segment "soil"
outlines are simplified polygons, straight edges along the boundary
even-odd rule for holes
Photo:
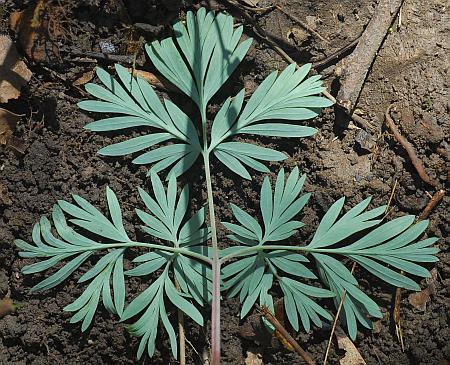
[[[48,215],[57,199],[69,200],[72,193],[81,195],[100,208],[105,208],[104,190],[107,185],[115,191],[122,205],[126,227],[131,236],[137,234],[138,223],[132,210],[140,204],[135,187],[146,185],[146,168],[132,165],[131,158],[103,158],[95,153],[100,147],[125,138],[123,133],[96,134],[84,130],[83,126],[94,119],[93,115],[83,113],[75,104],[87,95],[72,82],[98,65],[108,69],[112,64],[106,60],[86,61],[76,55],[86,52],[100,52],[105,45],[121,56],[133,54],[140,35],[151,41],[169,34],[171,22],[200,4],[187,1],[84,0],[80,1],[52,1],[44,16],[51,20],[46,37],[53,46],[46,48],[47,55],[37,62],[27,58],[33,77],[19,99],[2,106],[22,115],[14,136],[24,141],[26,148],[23,154],[0,146],[0,299],[9,295],[18,306],[17,311],[0,318],[0,364],[134,364],[138,340],[127,333],[123,325],[99,305],[93,326],[83,335],[79,326],[68,324],[69,315],[61,309],[80,295],[82,288],[75,283],[86,268],[77,272],[61,286],[40,294],[28,292],[43,276],[23,276],[20,269],[31,261],[20,258],[13,244],[15,238],[31,240],[32,225],[43,215]],[[312,139],[258,139],[258,143],[283,150],[291,157],[281,165],[288,169],[297,166],[309,176],[304,190],[314,193],[302,219],[307,225],[293,240],[308,241],[321,217],[334,200],[345,195],[348,208],[371,194],[374,206],[386,204],[397,180],[390,218],[407,213],[419,214],[436,190],[421,181],[405,152],[383,128],[383,114],[390,103],[396,102],[395,120],[403,135],[412,143],[430,176],[445,189],[449,189],[450,159],[449,134],[450,130],[449,73],[450,22],[447,0],[406,0],[402,7],[402,23],[392,25],[366,81],[357,106],[359,113],[377,127],[371,150],[363,149],[357,141],[359,131],[329,108],[309,124],[320,130]],[[439,262],[427,268],[437,270],[437,279],[425,309],[419,311],[408,302],[409,292],[404,291],[401,303],[401,317],[405,347],[404,353],[396,336],[392,318],[394,289],[361,270],[355,271],[361,286],[380,306],[384,315],[373,331],[361,330],[354,343],[367,364],[448,364],[450,360],[450,301],[449,200],[448,193],[431,214],[427,235],[439,237]],[[258,25],[275,37],[299,64],[318,60],[346,45],[361,33],[375,11],[376,1],[338,0],[284,1],[285,11],[303,20],[329,41],[325,42],[312,37],[282,13],[274,11],[257,17]],[[283,69],[287,65],[275,51],[255,36],[250,25],[228,3],[216,0],[201,4],[216,9],[226,9],[245,25],[245,35],[256,37],[247,58],[215,99],[218,104],[223,96],[234,95],[244,84],[250,93],[273,69]],[[258,193],[264,175],[256,174],[252,181],[242,181],[218,164],[212,167],[218,220],[231,220],[230,202],[246,208],[252,215],[258,212]],[[258,344],[241,336],[247,322],[239,320],[239,302],[225,299],[222,309],[222,364],[244,364],[247,351],[257,351]],[[187,363],[204,364],[203,354],[208,352],[208,330],[188,325],[186,331],[192,346],[187,346]],[[329,326],[296,336],[318,363],[322,362],[330,330]],[[275,343],[262,351],[264,364],[303,364],[298,356]],[[30,8],[31,1],[0,1],[0,31],[18,39],[9,28],[9,13]],[[199,163],[182,180],[193,183],[193,208],[205,201],[202,167]],[[178,363],[171,358],[167,338],[162,335],[154,358],[141,360],[146,364]],[[337,92],[333,65],[321,70],[334,96]],[[334,342],[328,363],[338,364],[344,353]],[[145,287],[145,283],[132,281],[128,290],[133,296]],[[137,56],[137,68],[152,70],[142,53]],[[193,107],[177,95],[168,95],[178,100],[189,114]],[[146,30],[132,28],[134,23],[147,23]],[[219,240],[226,247],[225,231],[219,230]],[[278,171],[280,164],[271,162],[270,171]],[[259,6],[271,5],[272,1],[260,0]]]

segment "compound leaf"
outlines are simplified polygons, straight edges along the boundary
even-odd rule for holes
[[[200,109],[204,108],[212,97],[230,76],[245,56],[253,40],[248,39],[239,44],[243,29],[242,25],[234,30],[232,17],[221,13],[216,15],[212,12],[207,12],[204,8],[200,8],[195,15],[190,10],[186,16],[186,24],[180,21],[174,24],[175,37],[166,39],[162,41],[155,41],[145,47],[151,60],[155,66],[164,76],[197,104]]]
[[[295,70],[295,65],[291,64],[279,74],[275,71],[267,77],[255,91],[243,109],[242,108],[244,89],[235,98],[227,100],[219,111],[213,123],[211,135],[211,144],[209,148],[221,162],[234,172],[245,178],[250,178],[241,162],[259,171],[265,171],[262,167],[254,162],[254,158],[270,161],[279,161],[285,158],[280,152],[268,149],[261,154],[257,153],[253,156],[248,154],[249,149],[239,145],[249,145],[237,142],[223,142],[233,135],[246,133],[264,136],[287,137],[303,137],[312,136],[316,132],[315,128],[293,124],[279,123],[283,120],[302,120],[314,118],[319,114],[321,108],[331,106],[332,102],[323,97],[315,96],[325,90],[319,76],[313,76],[308,79],[304,80],[310,69],[310,64],[302,66],[299,70]],[[250,163],[244,161],[251,158]]]
[[[154,164],[153,171],[157,172],[175,164],[171,172],[181,174],[195,162],[201,150],[197,130],[189,117],[174,104],[167,100],[161,102],[150,85],[141,78],[135,78],[122,66],[116,64],[116,69],[120,82],[116,80],[104,70],[97,68],[97,75],[105,87],[94,84],[87,84],[86,89],[91,95],[103,101],[96,101],[90,100],[79,102],[79,107],[84,110],[101,113],[123,114],[125,116],[116,116],[90,123],[84,128],[100,132],[138,127],[144,127],[161,130],[162,132],[149,134],[137,137],[102,148],[99,153],[103,155],[120,156],[138,152],[142,154],[134,159],[132,163],[141,164]],[[158,148],[151,151],[142,153],[142,151],[160,143],[168,141],[173,139],[178,140],[178,143]],[[176,161],[182,162],[185,165],[177,164]]]

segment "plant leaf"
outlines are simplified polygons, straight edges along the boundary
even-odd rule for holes
[[[233,17],[220,13],[207,12],[201,7],[195,15],[189,11],[186,16],[186,24],[180,21],[174,24],[175,37],[166,39],[160,42],[156,41],[146,46],[146,50],[155,67],[170,81],[195,102],[201,109],[205,107],[211,98],[225,82],[245,56],[252,41],[250,38],[239,44],[242,33],[242,26],[233,29]]]

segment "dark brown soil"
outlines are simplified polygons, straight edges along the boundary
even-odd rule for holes
[[[60,7],[55,43],[60,54],[41,63],[27,62],[35,75],[18,101],[10,102],[6,108],[24,114],[15,133],[27,146],[23,156],[0,146],[0,299],[8,294],[19,306],[17,311],[0,319],[0,364],[134,364],[138,340],[127,333],[123,325],[100,306],[94,324],[87,333],[82,334],[79,326],[68,324],[69,315],[61,309],[76,298],[83,289],[75,283],[81,271],[55,289],[39,294],[30,294],[29,289],[42,278],[38,275],[24,277],[19,270],[30,261],[19,258],[12,241],[17,238],[30,240],[32,227],[41,215],[48,215],[57,198],[69,200],[71,193],[79,194],[104,209],[104,192],[107,185],[113,188],[122,204],[128,231],[133,235],[138,224],[133,211],[140,204],[135,187],[145,185],[145,167],[132,166],[129,158],[102,158],[95,153],[112,139],[120,140],[124,134],[101,135],[84,131],[82,127],[94,117],[80,112],[75,103],[86,96],[71,83],[81,75],[93,69],[94,63],[76,62],[74,52],[100,51],[99,40],[110,42],[120,55],[130,54],[130,45],[142,35],[149,41],[168,33],[170,22],[196,6],[189,1],[124,1],[104,0],[52,1],[54,9]],[[449,189],[449,59],[450,23],[447,0],[406,0],[403,6],[401,28],[394,24],[387,37],[365,84],[358,106],[365,117],[381,129],[375,136],[375,150],[363,151],[356,141],[358,130],[345,127],[347,122],[336,119],[332,107],[311,123],[320,130],[313,139],[259,140],[261,144],[274,146],[292,156],[282,165],[288,169],[297,166],[308,175],[306,190],[314,194],[304,213],[305,228],[294,240],[306,241],[314,231],[319,219],[334,200],[345,194],[348,207],[372,194],[374,206],[386,203],[396,180],[398,185],[390,218],[406,213],[420,214],[435,190],[421,181],[405,153],[382,128],[384,111],[391,102],[397,102],[396,121],[405,137],[412,142],[428,173],[445,188]],[[367,364],[447,364],[450,359],[450,256],[448,251],[450,226],[449,206],[450,198],[446,195],[440,205],[431,213],[428,234],[440,237],[435,289],[425,311],[417,311],[408,301],[408,291],[403,293],[401,312],[405,349],[403,353],[391,321],[394,289],[362,271],[355,272],[363,288],[381,306],[384,316],[374,331],[359,331],[355,344]],[[284,42],[288,53],[299,63],[317,60],[341,48],[359,35],[373,14],[377,1],[338,0],[310,1],[284,1],[286,10],[306,22],[329,40],[327,44],[311,37],[281,13],[274,11],[258,18],[261,27]],[[215,198],[218,219],[224,221],[231,218],[229,202],[245,207],[252,213],[257,211],[259,190],[263,176],[257,173],[252,182],[242,181],[217,164],[213,167]],[[221,95],[234,94],[244,84],[251,92],[271,70],[284,68],[286,64],[272,49],[255,39],[249,55]],[[237,300],[223,301],[223,364],[243,364],[248,350],[258,345],[238,335],[244,322],[239,320],[239,306]],[[299,341],[320,364],[325,353],[330,327],[297,335]],[[202,353],[208,353],[207,330],[188,325],[186,335],[194,347],[188,346],[188,363],[203,364]],[[303,364],[298,356],[277,345],[263,350],[263,364]],[[201,205],[205,198],[201,165],[197,165],[183,180],[193,182],[194,203]],[[17,0],[0,3],[2,32],[9,32],[7,19],[10,12],[27,8],[31,2]],[[177,363],[171,358],[167,338],[162,336],[155,358],[142,360],[148,364]],[[150,30],[131,33],[129,25],[137,22],[151,24]],[[336,365],[344,353],[333,344],[329,362]],[[323,70],[328,86],[333,86],[333,65]],[[145,287],[145,282],[132,282],[128,292],[135,293]],[[137,67],[149,69],[144,56],[139,54]],[[219,0],[208,3],[213,9],[224,8]],[[250,25],[244,22],[248,36],[254,36]],[[220,231],[220,243],[227,244],[224,231]],[[281,166],[273,162],[270,171],[277,171]],[[98,60],[99,65],[106,68],[112,64]],[[261,0],[259,6],[271,5],[271,1]],[[239,19],[239,14],[230,8],[231,13]]]

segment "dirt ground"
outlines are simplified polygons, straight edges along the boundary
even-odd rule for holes
[[[107,185],[114,190],[123,206],[126,227],[132,236],[139,225],[132,210],[140,205],[136,187],[145,185],[146,168],[131,164],[131,158],[102,158],[95,151],[111,142],[125,139],[123,133],[95,134],[82,129],[94,117],[80,111],[75,104],[87,95],[72,82],[98,65],[107,68],[113,64],[106,60],[82,59],[89,52],[100,52],[107,46],[117,55],[133,55],[140,35],[150,41],[170,34],[170,23],[200,4],[190,1],[80,0],[51,1],[46,13],[50,23],[46,52],[40,61],[26,60],[34,75],[18,100],[9,102],[7,108],[23,115],[14,134],[26,143],[24,154],[0,146],[0,299],[8,294],[18,305],[17,311],[0,319],[0,364],[134,364],[138,340],[130,336],[122,325],[100,305],[92,328],[83,335],[79,326],[68,324],[69,314],[61,310],[82,292],[76,281],[86,268],[73,275],[65,284],[44,293],[30,294],[29,289],[42,278],[38,275],[24,277],[19,270],[30,261],[19,258],[12,241],[17,238],[31,240],[32,225],[43,215],[48,215],[57,199],[70,200],[70,193],[78,193],[100,208],[105,208],[104,190]],[[384,113],[389,104],[395,103],[394,119],[403,135],[412,143],[430,176],[448,191],[450,168],[450,102],[449,96],[450,4],[444,0],[405,0],[401,10],[402,20],[399,28],[397,19],[387,36],[364,85],[357,107],[359,113],[376,126],[371,149],[363,149],[357,141],[360,130],[350,127],[329,108],[309,124],[318,128],[319,133],[312,139],[258,139],[259,144],[274,146],[292,156],[282,164],[287,169],[297,166],[308,175],[306,190],[314,193],[302,218],[306,225],[295,239],[306,242],[311,236],[320,218],[335,199],[345,194],[348,208],[371,194],[374,206],[386,204],[397,180],[390,218],[406,213],[420,214],[436,189],[423,183],[405,153],[383,126]],[[449,193],[431,214],[427,235],[439,237],[439,262],[428,267],[437,269],[437,280],[425,309],[420,311],[409,303],[409,292],[403,291],[401,315],[405,346],[404,353],[396,336],[392,318],[394,289],[361,270],[355,271],[361,286],[381,307],[384,316],[373,331],[361,330],[354,344],[368,364],[448,364],[450,360],[450,314]],[[255,18],[262,29],[276,37],[289,55],[300,64],[319,60],[344,46],[361,34],[374,12],[377,2],[368,0],[290,1],[277,1],[289,13],[303,20],[329,41],[324,42],[310,35],[283,14],[275,10]],[[224,1],[200,2],[214,9],[226,9],[245,25],[245,35],[256,37],[248,56],[215,100],[235,93],[244,85],[250,92],[274,69],[283,69],[287,64],[274,50],[255,36],[250,23]],[[264,175],[256,174],[252,182],[243,181],[217,164],[212,169],[218,220],[231,219],[230,202],[246,207],[250,213],[258,212],[258,191]],[[239,304],[234,300],[224,300],[222,312],[223,364],[244,364],[247,350],[255,351],[259,345],[241,336],[247,321],[239,321]],[[320,364],[326,349],[330,326],[297,335],[298,340]],[[187,337],[193,345],[187,347],[188,364],[203,364],[202,354],[208,351],[208,330],[188,325]],[[303,364],[301,358],[277,344],[262,350],[264,364]],[[31,1],[0,1],[0,33],[16,36],[9,28],[10,13],[30,8]],[[183,177],[184,182],[193,182],[194,207],[206,199],[200,163]],[[167,338],[162,335],[154,358],[142,360],[144,364],[178,363],[171,359]],[[334,74],[335,63],[321,70],[333,95],[338,89]],[[344,353],[333,343],[329,363],[338,364]],[[146,283],[133,280],[129,288],[130,297],[144,288]],[[143,53],[138,53],[137,68],[152,70]],[[170,94],[188,113],[192,106],[179,96]],[[226,246],[225,231],[219,230],[219,241]],[[273,162],[269,168],[276,173],[281,165]],[[272,1],[260,0],[259,7],[271,5]],[[26,50],[19,46],[19,52],[25,56]],[[135,27],[136,22],[148,25]]]

